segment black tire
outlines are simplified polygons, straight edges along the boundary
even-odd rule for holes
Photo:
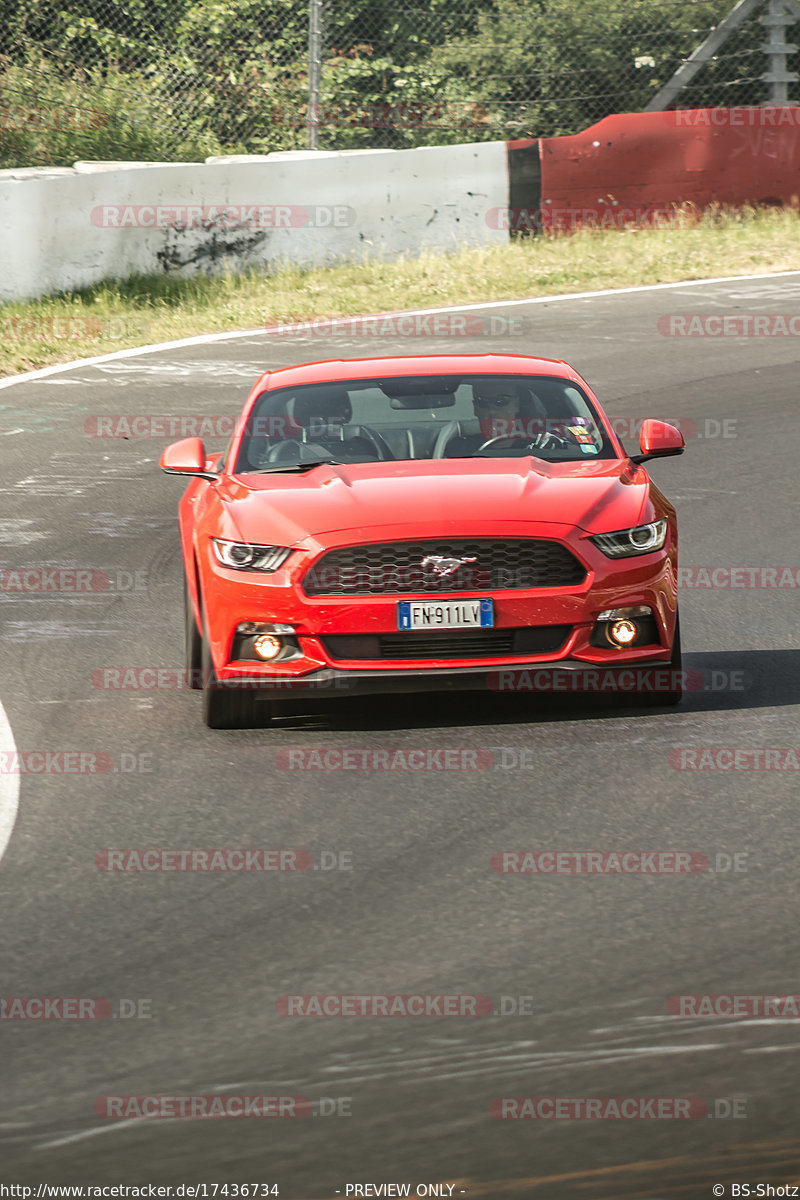
[[[196,620],[191,600],[187,581],[184,574],[185,649],[185,665],[189,688],[196,690],[202,690],[202,635]]]
[[[683,697],[682,674],[682,655],[679,614],[676,614],[676,625],[671,658],[668,665],[675,686],[668,691],[652,693],[646,693],[641,696],[642,703],[648,706],[660,707],[678,705]]]
[[[203,718],[208,727],[214,729],[243,729],[263,726],[271,716],[272,705],[268,700],[258,699],[258,689],[226,685],[218,680],[212,663],[207,638],[202,640],[201,668],[203,687]]]

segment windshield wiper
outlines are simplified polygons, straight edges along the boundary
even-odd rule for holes
[[[502,454],[480,451],[476,451],[466,455],[460,455],[456,457],[475,458],[497,459],[508,460],[529,457],[542,459],[542,456],[533,452],[536,448],[532,448],[527,448],[523,453],[507,454]],[[544,458],[543,461],[549,461]]]
[[[290,463],[257,469],[253,473],[268,473],[301,472],[307,471],[321,465],[345,465],[338,460],[328,457],[296,463]]]

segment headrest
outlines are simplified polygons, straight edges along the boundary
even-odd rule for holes
[[[535,417],[540,419],[544,419],[548,416],[548,411],[545,404],[537,394],[531,388],[525,387],[521,399],[521,412],[527,417]]]
[[[293,398],[287,407],[290,415],[297,424],[307,428],[313,424],[332,425],[347,425],[352,419],[352,406],[346,389],[339,387],[321,386],[307,388]]]

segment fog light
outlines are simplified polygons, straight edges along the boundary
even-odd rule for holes
[[[626,646],[635,640],[638,632],[637,627],[633,621],[626,619],[621,619],[613,622],[609,631],[610,636],[619,646]]]
[[[640,605],[613,609],[607,609],[600,612],[597,618],[598,622],[611,621],[624,618],[630,618],[652,616],[652,609],[647,606]]]
[[[250,636],[255,635],[261,632],[277,634],[294,634],[294,626],[286,624],[271,622],[263,622],[245,621],[238,624],[235,631],[237,635]]]
[[[264,633],[257,636],[253,642],[253,649],[258,656],[265,660],[270,660],[276,658],[280,653],[282,649],[282,642],[280,638],[272,634],[268,634]]]

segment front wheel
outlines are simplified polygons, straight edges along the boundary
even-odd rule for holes
[[[269,700],[258,700],[258,689],[225,684],[219,681],[212,662],[207,638],[202,638],[201,667],[203,690],[203,717],[207,726],[214,729],[243,729],[257,727],[269,722],[273,705]]]
[[[641,699],[644,704],[650,706],[675,706],[681,702],[683,695],[682,656],[679,614],[676,614],[676,623],[671,657],[668,666],[670,673],[670,688],[666,691],[644,694]]]
[[[202,636],[196,620],[186,576],[184,575],[185,645],[185,666],[189,688],[199,691],[202,687]]]

